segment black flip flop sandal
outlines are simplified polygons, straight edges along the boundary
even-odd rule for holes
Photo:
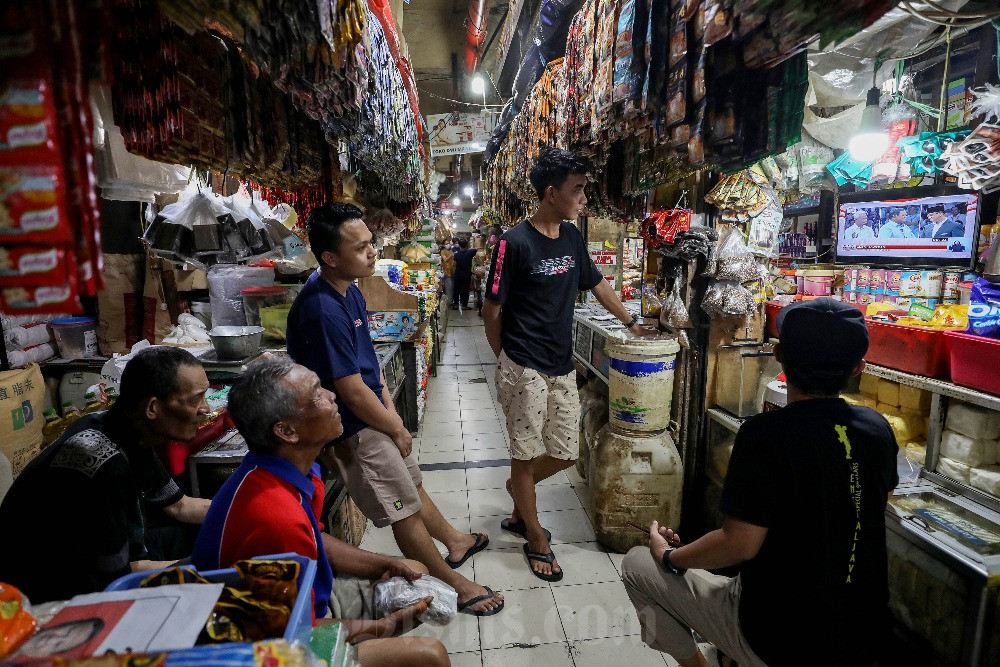
[[[529,561],[529,568],[534,576],[548,582],[557,582],[562,580],[564,572],[561,570],[548,575],[543,574],[530,567],[530,560],[547,563],[551,566],[555,560],[555,554],[551,550],[546,554],[530,551],[527,543],[523,545],[523,550]]]
[[[523,520],[515,522],[508,517],[501,521],[501,527],[502,529],[520,536],[525,539],[527,539],[526,526]],[[551,534],[549,530],[543,528],[547,540],[551,542]]]
[[[456,569],[462,566],[467,560],[487,547],[489,543],[488,535],[481,533],[476,533],[476,541],[474,545],[468,549],[463,557],[457,561],[453,561],[446,557],[444,560],[452,569]]]
[[[501,611],[504,607],[504,601],[497,606],[487,611],[478,611],[468,610],[469,607],[482,601],[492,599],[497,594],[489,587],[484,585],[484,589],[488,592],[486,594],[472,598],[466,602],[458,604],[458,612],[476,616],[483,617],[495,615]]]

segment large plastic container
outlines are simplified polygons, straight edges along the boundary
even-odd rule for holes
[[[951,380],[957,384],[1000,396],[1000,340],[948,331],[945,335],[949,343],[951,368]]]
[[[600,431],[590,457],[589,479],[594,501],[594,517],[597,540],[607,547],[623,553],[635,546],[648,544],[648,538],[629,526],[628,521],[646,527],[656,520],[663,526],[676,528],[680,520],[683,480],[683,465],[672,438],[666,431],[654,434],[632,435],[619,433],[609,424]]]
[[[94,317],[69,317],[52,320],[49,324],[53,332],[60,357],[64,359],[75,359],[83,357],[97,356],[99,354],[97,342],[96,321]]]
[[[950,372],[949,341],[944,332],[920,327],[913,327],[868,319],[867,323],[870,339],[869,350],[865,357],[867,362],[930,378],[947,378]]]
[[[261,319],[260,312],[262,308],[283,304],[288,300],[288,288],[281,286],[250,287],[242,289],[240,293],[242,298],[246,322],[247,326],[261,326]]]
[[[282,638],[290,642],[301,641],[308,645],[312,631],[312,588],[316,573],[316,562],[297,554],[286,553],[282,554],[261,556],[257,558],[271,560],[295,560],[301,565],[297,582],[298,592],[285,633]],[[104,591],[120,591],[138,588],[139,583],[155,571],[142,571],[126,575],[110,583]],[[199,573],[211,582],[228,585],[237,585],[242,581],[234,568],[204,571]]]
[[[609,359],[609,423],[621,432],[654,433],[661,431],[669,425],[674,379],[674,372],[679,345],[676,339],[662,337],[644,338],[630,336],[626,338],[608,338],[605,345],[605,352]]]
[[[779,334],[777,327],[777,318],[778,314],[786,305],[777,301],[769,301],[765,303],[766,309],[766,329],[767,335],[773,338],[778,338]]]

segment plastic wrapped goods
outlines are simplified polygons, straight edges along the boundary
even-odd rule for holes
[[[930,409],[932,395],[928,391],[905,385],[899,385],[899,405],[905,409],[925,411]]]
[[[1000,435],[1000,412],[994,411],[960,402],[954,402],[949,405],[946,423],[947,429],[975,439],[997,439]]]
[[[998,450],[998,444],[996,440],[988,439],[974,439],[947,429],[942,435],[941,442],[941,452],[942,456],[973,467],[997,463],[1000,458]]]
[[[900,386],[897,382],[881,380],[878,385],[877,395],[879,402],[893,406],[900,406],[899,392]]]
[[[938,461],[937,472],[940,474],[968,485],[970,484],[970,479],[971,467],[967,465],[946,457],[940,457]]]
[[[419,616],[419,620],[434,625],[444,626],[450,623],[457,615],[457,592],[444,582],[432,576],[425,575],[411,583],[402,577],[394,577],[375,585],[375,606],[379,612],[388,614],[413,605],[429,596],[433,598],[428,609]]]
[[[208,272],[208,276],[213,326],[246,326],[246,321],[241,290],[252,287],[271,286],[274,282],[274,269],[267,267],[233,266],[215,266]]]
[[[15,327],[4,331],[4,338],[8,351],[15,350],[22,350],[37,345],[50,342],[52,339],[52,334],[45,323],[36,323]]]
[[[987,465],[989,466],[973,467],[970,471],[970,483],[972,487],[995,496],[1000,496],[1000,466],[994,465]]]

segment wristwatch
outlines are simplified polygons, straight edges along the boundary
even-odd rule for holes
[[[628,323],[623,326],[627,329],[630,329],[639,323],[640,319],[636,316],[633,316],[632,320]]]
[[[671,564],[669,558],[671,553],[676,550],[676,547],[668,547],[662,557],[661,563],[664,569],[675,575],[681,576],[685,574],[687,570],[684,568],[679,568]]]

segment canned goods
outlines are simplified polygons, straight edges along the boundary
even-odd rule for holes
[[[962,278],[961,272],[953,271],[947,271],[943,273],[942,298],[946,300],[956,300],[951,302],[957,302],[959,295],[959,284]]]
[[[870,292],[871,269],[867,267],[859,267],[856,277],[856,284],[855,291],[861,293]]]
[[[885,293],[886,271],[881,269],[872,269],[870,272],[870,291],[872,294],[881,295]]]
[[[913,297],[920,296],[922,271],[901,271],[899,294],[904,297]]]
[[[844,270],[844,291],[856,291],[856,285],[858,269],[855,267],[850,267]]]
[[[885,284],[886,294],[898,295],[899,294],[902,272],[899,270],[886,270],[886,279]]]
[[[924,271],[922,277],[921,283],[922,287],[922,296],[932,299],[941,300],[943,289],[943,273],[940,271]]]

